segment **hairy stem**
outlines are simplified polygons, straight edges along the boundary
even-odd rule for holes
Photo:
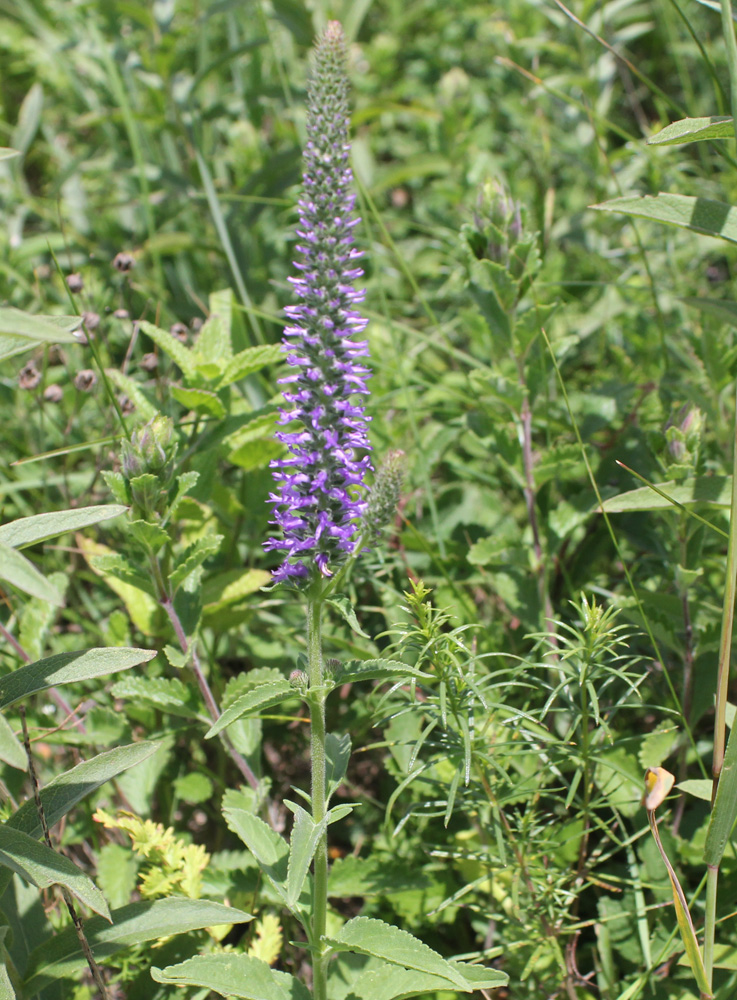
[[[311,792],[312,816],[315,824],[323,823],[326,813],[326,736],[324,676],[321,626],[322,598],[310,598],[307,607],[309,694],[311,726]],[[311,943],[313,947],[313,993],[315,1000],[327,1000],[327,949],[323,942],[326,930],[328,862],[327,835],[325,830],[318,843],[314,861],[313,902],[311,932]]]

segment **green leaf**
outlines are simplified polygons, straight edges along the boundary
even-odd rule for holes
[[[158,552],[161,548],[169,542],[169,535],[159,524],[141,519],[127,523],[127,529],[135,540],[144,548],[150,549],[154,553]]]
[[[235,908],[206,900],[171,898],[154,901],[135,902],[112,912],[112,927],[100,918],[93,918],[85,922],[85,932],[96,959],[102,963],[124,948],[173,935],[220,924],[240,924],[253,919],[251,915]],[[24,995],[33,996],[49,983],[63,978],[78,981],[80,972],[86,965],[75,929],[70,926],[50,940],[42,943],[31,953],[24,983]]]
[[[25,593],[49,602],[56,606],[63,606],[64,602],[63,596],[29,560],[15,549],[0,543],[0,579],[6,581]]]
[[[193,571],[220,548],[224,536],[212,534],[199,538],[179,556],[170,575],[170,582],[172,587],[175,591]]]
[[[461,972],[428,946],[408,932],[377,919],[365,917],[358,917],[347,921],[335,937],[326,939],[336,952],[348,951],[358,954],[370,955],[396,965],[437,976],[464,992],[472,989]]]
[[[232,338],[231,333],[234,302],[233,289],[227,288],[209,294],[209,316],[200,331],[193,352],[198,365],[204,362],[215,364],[219,375],[224,366],[232,357]]]
[[[717,791],[707,831],[704,853],[704,860],[707,865],[719,867],[737,817],[737,727],[733,725],[730,731],[722,768],[717,787]]]
[[[441,990],[447,990],[448,985],[447,980],[439,976],[407,970],[396,966],[386,965],[378,969],[370,969],[360,975],[350,989],[346,1000],[404,1000],[411,997],[432,995]],[[450,966],[456,968],[468,982],[465,992],[502,987],[508,982],[508,975],[492,969],[455,962],[448,962]]]
[[[50,512],[18,519],[0,526],[0,544],[16,549],[25,547],[71,531],[75,531],[118,516],[126,512],[126,506],[112,504],[91,506],[75,509]]]
[[[680,300],[685,304],[715,316],[723,321],[733,325],[737,325],[737,302],[721,299],[714,299],[694,297],[687,297]]]
[[[326,604],[338,611],[338,612],[355,633],[364,638],[368,639],[372,638],[367,633],[362,630],[357,619],[353,606],[348,597],[341,595],[337,595],[334,597],[326,600]]]
[[[176,386],[171,386],[170,390],[175,399],[188,409],[201,414],[208,414],[218,419],[224,418],[226,414],[226,408],[215,392],[201,388],[188,388]]]
[[[229,605],[239,602],[262,587],[268,585],[271,581],[271,574],[264,570],[246,568],[229,570],[209,577],[202,586],[203,609],[204,615],[213,614]]]
[[[693,478],[681,483],[670,481],[654,484],[661,491],[678,503],[685,505],[699,503],[704,503],[719,507],[729,507],[731,502],[731,477],[710,476]],[[670,509],[674,506],[667,497],[662,496],[649,487],[643,487],[608,498],[604,502],[604,508],[607,513],[634,512],[661,509]],[[597,504],[594,510],[600,510]]]
[[[672,123],[647,139],[647,144],[654,145],[670,145],[717,139],[734,139],[734,133],[733,119],[729,117],[712,116],[683,119]]]
[[[195,375],[194,360],[191,351],[169,332],[160,328],[149,322],[143,320],[139,322],[141,331],[151,338],[178,366],[186,377],[190,378]]]
[[[323,819],[319,824],[315,824],[309,813],[298,804],[285,800],[285,804],[293,813],[295,817],[291,835],[286,883],[286,904],[293,911],[302,892],[307,874],[319,841],[327,826],[327,818]]]
[[[344,779],[351,754],[351,737],[347,734],[340,736],[330,732],[326,737],[325,749],[326,759],[326,779],[328,787],[328,796],[332,795]]]
[[[23,771],[27,771],[28,763],[25,749],[17,738],[13,730],[4,715],[0,714],[0,760],[15,768]]]
[[[300,981],[288,974],[271,969],[269,965],[260,959],[242,954],[198,955],[182,963],[161,970],[154,967],[151,971],[152,978],[157,982],[186,986],[197,986],[209,989],[223,996],[239,998],[246,1000],[310,1000],[311,993]]]
[[[289,848],[287,842],[258,817],[242,808],[226,807],[223,813],[229,828],[238,835],[254,856],[261,870],[281,899],[286,903],[287,896],[285,888],[289,863]]]
[[[187,718],[197,718],[199,713],[197,699],[191,686],[186,685],[178,678],[152,678],[127,675],[113,685],[111,695],[116,698],[131,699],[137,704],[149,704],[159,709]]]
[[[12,148],[6,147],[0,147],[0,161],[10,159],[16,157],[20,155],[20,151]]]
[[[232,723],[244,716],[257,714],[263,709],[272,707],[291,697],[297,697],[297,693],[288,680],[284,678],[279,679],[263,684],[241,696],[226,710],[221,715],[205,735],[206,739],[212,738]]]
[[[110,905],[117,907],[127,905],[136,887],[138,871],[138,862],[129,848],[114,842],[109,842],[100,849],[97,855],[96,876],[99,885]]]
[[[346,683],[370,680],[397,680],[401,678],[430,678],[431,675],[399,661],[383,659],[353,660],[335,669],[332,681],[333,689]]]
[[[12,870],[27,882],[43,890],[55,884],[63,885],[80,901],[96,912],[110,920],[109,910],[103,895],[88,876],[69,860],[27,834],[5,825],[0,827],[0,864]]]
[[[158,407],[143,390],[139,383],[116,368],[106,369],[106,374],[116,386],[124,392],[135,406],[138,415],[145,421],[150,420],[159,413]]]
[[[712,793],[713,783],[711,779],[687,779],[675,785],[677,788],[695,797],[704,801],[710,802]]]
[[[156,650],[111,647],[99,648],[56,654],[20,668],[0,679],[0,709],[6,708],[17,701],[50,687],[109,675],[149,661],[156,656]]]
[[[284,360],[284,352],[281,345],[262,345],[252,347],[240,352],[230,359],[218,384],[218,388],[222,388],[250,375],[270,364],[276,363]]]
[[[107,552],[99,555],[95,554],[95,547],[89,546],[86,551],[91,553],[88,558],[89,566],[104,578],[110,587],[122,596],[122,592],[113,586],[107,578],[115,578],[130,588],[134,588],[155,599],[155,588],[153,580],[145,575],[130,561],[120,553]],[[139,611],[144,614],[150,609],[150,605],[145,604]],[[128,607],[129,602],[125,600]]]
[[[721,238],[731,242],[737,242],[737,209],[727,204],[699,197],[664,193],[653,196],[627,196],[618,198],[590,207],[602,211],[620,213],[687,229],[699,233]]]
[[[80,343],[79,337],[74,334],[81,326],[83,318],[75,316],[52,316],[32,315],[11,307],[0,307],[0,334],[26,338],[34,342],[53,343]]]

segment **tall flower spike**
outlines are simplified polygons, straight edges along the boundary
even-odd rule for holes
[[[343,32],[339,22],[330,22],[316,46],[314,69],[308,86],[307,141],[304,151],[303,195],[299,203],[300,212],[298,277],[290,278],[299,304],[284,309],[291,323],[284,330],[285,349],[292,372],[280,380],[288,407],[281,410],[280,424],[297,428],[277,432],[276,438],[287,446],[288,456],[271,462],[278,490],[269,497],[274,506],[274,522],[284,537],[271,539],[263,546],[268,550],[284,550],[286,555],[273,580],[305,583],[319,574],[327,576],[353,552],[358,541],[356,527],[367,506],[362,494],[365,473],[371,469],[366,413],[360,397],[368,393],[366,382],[371,373],[360,359],[368,355],[367,341],[354,339],[368,324],[356,308],[365,295],[351,284],[364,273],[355,263],[363,254],[353,246],[353,230],[360,220],[354,216],[355,195],[351,193],[352,173],[349,164],[348,121],[348,89]]]

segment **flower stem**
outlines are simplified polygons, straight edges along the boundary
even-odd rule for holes
[[[307,627],[309,686],[309,700],[311,723],[311,789],[312,817],[315,824],[322,823],[326,814],[326,749],[325,698],[321,626],[322,598],[309,598],[307,605]],[[313,950],[313,993],[315,1000],[327,1000],[327,948],[323,941],[326,931],[328,866],[327,833],[323,832],[318,843],[314,861],[313,899],[311,936]]]

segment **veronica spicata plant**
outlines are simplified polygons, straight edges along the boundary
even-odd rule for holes
[[[207,735],[214,736],[242,717],[299,695],[309,706],[311,767],[310,813],[296,802],[284,802],[294,816],[290,843],[247,807],[248,799],[226,796],[224,810],[229,826],[243,839],[281,903],[304,928],[312,967],[305,983],[247,954],[204,955],[152,973],[157,981],[210,988],[221,994],[256,1000],[324,1000],[348,992],[353,1000],[390,1000],[446,990],[466,992],[503,985],[507,977],[498,971],[446,960],[404,930],[372,918],[355,917],[328,934],[328,826],[353,811],[349,803],[330,806],[331,797],[344,779],[351,750],[350,736],[327,734],[325,706],[328,693],[352,681],[422,676],[415,668],[389,660],[362,660],[325,669],[321,625],[324,608],[337,583],[368,542],[375,543],[394,510],[401,480],[401,454],[390,455],[377,476],[373,501],[366,500],[365,474],[371,470],[363,397],[367,394],[367,342],[358,338],[367,324],[356,308],[364,296],[351,283],[363,273],[355,264],[362,253],[353,246],[354,217],[348,137],[348,89],[343,32],[338,22],[331,22],[318,42],[308,97],[307,143],[304,154],[304,191],[300,206],[298,278],[292,279],[298,302],[287,310],[290,322],[284,333],[290,373],[281,380],[286,401],[278,436],[288,454],[272,463],[278,490],[271,496],[280,537],[268,540],[265,548],[285,553],[273,581],[293,585],[307,604],[307,670],[259,685],[228,707]]]

